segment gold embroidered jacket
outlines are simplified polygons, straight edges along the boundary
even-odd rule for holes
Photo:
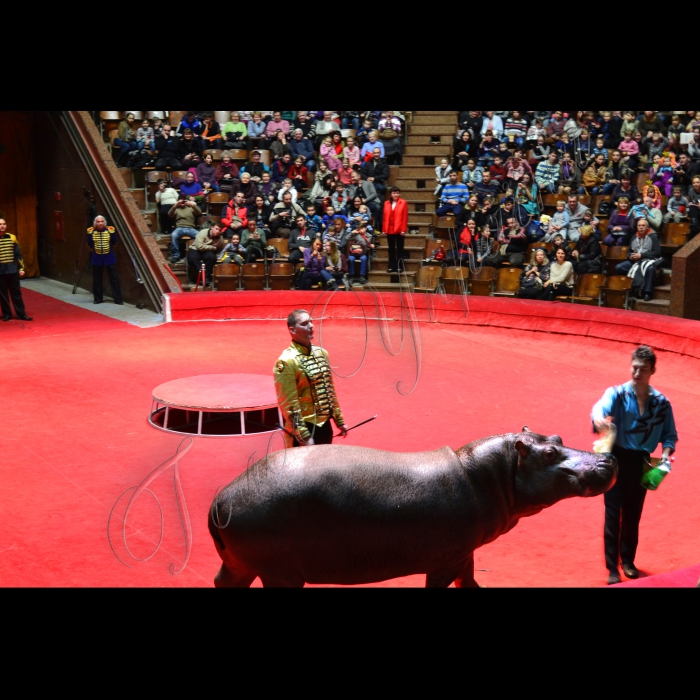
[[[299,441],[307,441],[310,437],[306,422],[322,427],[332,416],[337,426],[344,424],[335,389],[327,352],[321,348],[312,346],[311,351],[299,344],[292,342],[279,358],[274,369],[274,377],[279,405],[285,421],[285,429],[296,436]],[[291,436],[285,433],[285,444],[291,448],[293,442]]]

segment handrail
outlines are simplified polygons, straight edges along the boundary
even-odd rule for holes
[[[80,157],[96,188],[111,220],[118,231],[122,232],[121,241],[139,266],[146,290],[152,303],[158,312],[162,312],[162,294],[167,293],[177,293],[181,291],[178,285],[168,279],[163,268],[165,263],[155,239],[121,175],[102,140],[89,112],[85,111],[61,111],[61,118],[72,139]]]

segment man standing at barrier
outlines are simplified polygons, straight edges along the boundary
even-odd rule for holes
[[[292,342],[276,362],[274,376],[279,406],[284,419],[285,443],[287,447],[307,446],[332,443],[333,433],[331,417],[345,438],[347,430],[338,402],[327,351],[313,346],[314,326],[309,313],[304,310],[295,310],[288,316],[287,323]]]
[[[17,318],[26,321],[33,321],[26,313],[21,293],[20,279],[25,273],[20,249],[15,237],[7,231],[7,224],[4,219],[0,219],[0,305],[4,322],[12,320],[12,309],[10,305],[10,296],[14,307]]]
[[[623,385],[608,388],[599,402],[593,407],[592,418],[596,432],[605,432],[608,421],[612,420],[617,428],[617,437],[613,452],[618,461],[619,471],[617,482],[612,489],[605,493],[605,528],[604,533],[606,565],[609,571],[608,585],[620,583],[618,564],[621,559],[623,571],[628,578],[635,579],[640,575],[634,564],[638,542],[640,521],[648,485],[642,485],[646,467],[650,467],[650,455],[661,442],[663,449],[662,469],[670,470],[670,457],[674,452],[678,439],[671,405],[667,398],[650,386],[650,380],[656,369],[656,355],[649,346],[641,346],[632,353],[631,381]]]
[[[93,281],[93,288],[94,304],[103,304],[103,278],[105,268],[107,271],[115,304],[123,305],[122,295],[116,269],[116,258],[114,250],[117,244],[117,237],[115,229],[107,226],[104,216],[97,216],[94,221],[94,226],[87,230],[87,243],[92,253]]]

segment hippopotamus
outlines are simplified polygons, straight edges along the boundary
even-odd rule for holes
[[[354,446],[324,445],[297,448],[273,453],[253,465],[215,497],[209,516],[209,529],[223,563],[214,580],[217,587],[249,587],[258,575],[265,587],[303,587],[305,583],[328,584],[365,584],[416,574],[426,574],[426,587],[478,587],[474,577],[474,551],[514,528],[521,517],[531,516],[565,498],[598,496],[613,486],[617,476],[617,460],[609,453],[596,454],[564,447],[560,436],[545,437],[525,429],[520,433],[504,434],[476,440],[456,451],[448,447],[429,452],[399,453]]]

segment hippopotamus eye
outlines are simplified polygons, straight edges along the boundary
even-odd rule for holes
[[[547,447],[544,452],[545,460],[550,464],[554,463],[558,459],[559,453],[555,448],[551,447]]]

